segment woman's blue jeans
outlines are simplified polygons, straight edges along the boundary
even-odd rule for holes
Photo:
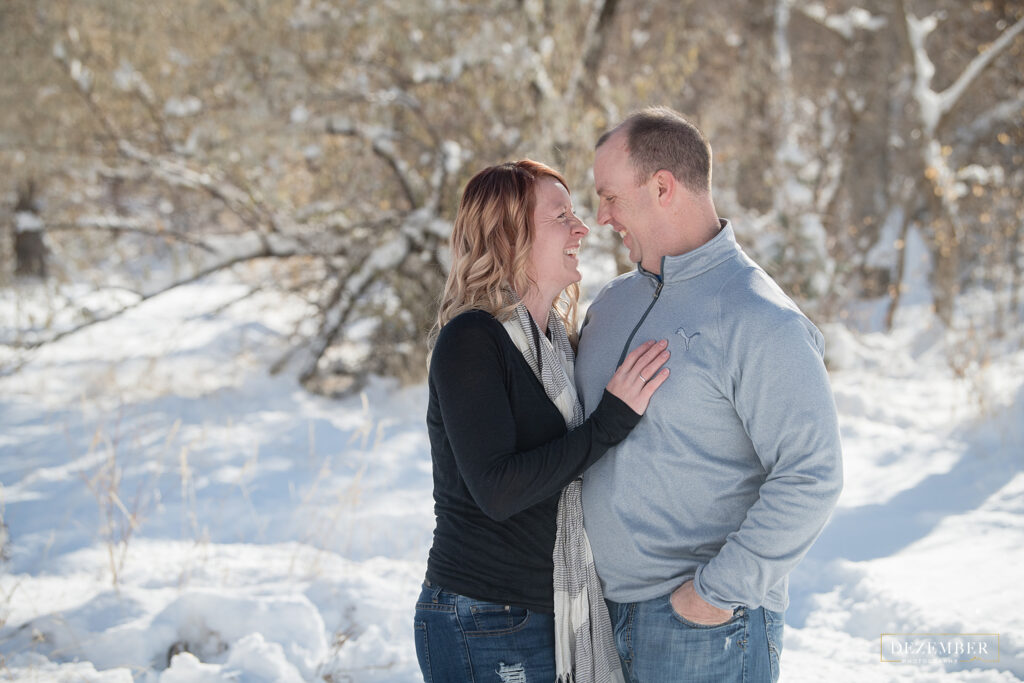
[[[772,683],[778,681],[784,622],[784,614],[761,608],[752,610],[742,607],[736,608],[732,619],[721,625],[707,626],[690,622],[675,612],[670,601],[670,594],[659,598],[635,603],[617,603],[607,600],[616,642],[626,679],[631,683]]]
[[[416,606],[414,625],[416,653],[425,683],[458,683],[463,681],[477,683],[549,683],[555,680],[554,649],[554,616],[504,604],[485,602],[450,592],[429,582],[425,582]]]

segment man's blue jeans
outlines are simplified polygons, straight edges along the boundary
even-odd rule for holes
[[[485,602],[450,592],[426,581],[417,602],[414,620],[414,632],[417,657],[425,683],[493,682],[498,683],[549,683],[555,680],[554,645],[554,619],[551,615],[503,604]]]
[[[736,609],[731,620],[722,625],[707,626],[688,621],[676,613],[671,604],[669,594],[655,599],[634,603],[618,603],[607,601],[625,677],[632,683],[672,683],[684,681],[695,683],[775,683],[779,677],[779,658],[782,648],[783,614],[762,608],[751,610],[741,607]]]

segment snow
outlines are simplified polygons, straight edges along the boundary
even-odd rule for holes
[[[631,31],[630,38],[634,49],[640,49],[650,41],[650,32],[636,28]],[[734,36],[736,34],[730,34]]]
[[[442,144],[442,150],[444,157],[444,162],[445,172],[450,175],[455,175],[460,171],[463,161],[470,157],[470,153],[462,148],[458,143],[452,140],[445,140]]]
[[[14,225],[16,233],[33,232],[40,232],[44,230],[45,225],[39,215],[30,211],[20,211],[15,213],[15,218]]]
[[[465,69],[466,63],[460,56],[456,55],[439,63],[432,63],[418,62],[412,65],[411,77],[414,83],[421,83],[431,81],[451,82],[457,80]]]
[[[172,97],[167,99],[164,106],[164,112],[167,116],[176,117],[188,117],[199,113],[203,107],[202,101],[198,98],[191,95],[183,97]]]
[[[914,58],[916,79],[913,90],[915,99],[920,107],[920,116],[926,130],[930,132],[934,131],[942,114],[942,104],[940,96],[930,88],[930,84],[935,73],[935,66],[928,55],[925,44],[926,38],[938,27],[938,19],[935,14],[920,19],[908,13],[906,17],[909,39]]]
[[[303,103],[297,103],[292,109],[290,113],[290,121],[295,124],[303,124],[308,122],[310,114],[309,111]]]
[[[71,59],[69,66],[69,74],[79,87],[82,92],[90,93],[93,77],[91,70],[86,67],[77,59]]]
[[[853,7],[841,14],[829,14],[823,5],[816,3],[810,3],[800,8],[807,16],[819,22],[838,33],[848,40],[852,40],[857,30],[876,31],[885,26],[887,19],[883,16],[875,16],[865,9],[858,7]]]
[[[125,92],[129,92],[134,89],[138,73],[129,61],[122,59],[117,69],[113,72],[114,84],[117,89]]]
[[[977,164],[970,164],[958,170],[956,174],[956,179],[983,185],[991,184],[998,185],[1003,185],[1005,181],[1005,173],[1002,167],[997,165],[987,168]]]
[[[303,304],[266,292],[217,311],[244,290],[226,274],[160,295],[125,314],[37,350],[19,372],[0,377],[0,511],[9,531],[0,583],[0,651],[7,680],[178,683],[217,681],[419,681],[410,620],[433,530],[429,445],[424,429],[427,389],[374,378],[361,395],[338,401],[310,395],[297,385],[294,366],[273,377],[266,370],[282,354],[295,323],[309,314]],[[989,365],[964,378],[951,371],[948,352],[957,337],[932,318],[920,237],[912,231],[908,240],[908,289],[891,334],[836,324],[824,326],[845,452],[845,489],[830,524],[792,577],[782,667],[784,681],[1014,681],[1024,677],[1024,617],[1014,606],[1024,602],[1017,569],[1024,564],[1024,364],[1019,331],[991,347]],[[1000,632],[999,663],[897,665],[879,662],[879,636],[895,633]],[[5,327],[13,309],[0,308]]]

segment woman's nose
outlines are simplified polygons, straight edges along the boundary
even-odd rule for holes
[[[578,217],[575,217],[575,223],[571,231],[575,234],[580,234],[580,236],[583,236],[590,232],[590,228]]]

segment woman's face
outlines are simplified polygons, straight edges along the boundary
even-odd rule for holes
[[[578,253],[582,239],[589,231],[588,227],[574,214],[569,194],[564,186],[554,178],[542,177],[535,185],[536,200],[533,217],[535,230],[530,253],[530,273],[541,293],[552,298],[569,285],[580,280]]]

